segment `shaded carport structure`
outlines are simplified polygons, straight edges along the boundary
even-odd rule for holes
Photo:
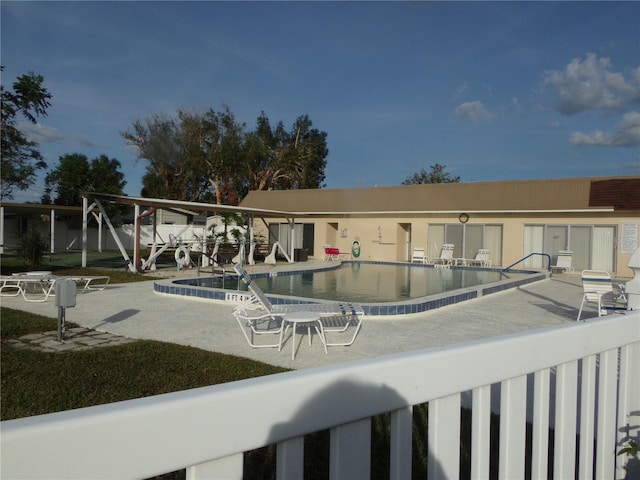
[[[291,236],[289,258],[294,259],[293,253],[296,247],[294,233],[295,218],[303,215],[285,211],[224,205],[208,203],[172,200],[155,198],[133,197],[100,193],[86,192],[82,193],[83,201],[83,217],[82,266],[86,268],[87,260],[87,230],[89,215],[94,216],[99,223],[105,222],[131,272],[139,272],[140,262],[140,227],[143,218],[154,214],[157,209],[167,210],[194,216],[222,213],[233,213],[248,217],[250,249],[249,256],[249,263],[253,265],[253,248],[254,244],[253,225],[255,218],[259,218],[268,226],[264,218],[285,218],[290,227]],[[134,227],[135,235],[133,259],[131,259],[119,238],[115,229],[104,207],[104,203],[114,203],[134,206]]]

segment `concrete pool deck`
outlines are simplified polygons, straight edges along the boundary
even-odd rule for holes
[[[295,361],[291,360],[291,339],[287,340],[280,353],[276,348],[254,349],[247,344],[232,314],[233,304],[154,293],[152,281],[124,284],[110,284],[105,290],[78,294],[76,307],[66,309],[66,320],[88,328],[134,339],[147,339],[170,342],[222,353],[245,357],[283,367],[297,369],[334,364],[403,352],[454,344],[513,333],[575,323],[582,296],[581,276],[563,274],[514,289],[411,316],[364,319],[362,328],[354,344],[349,347],[330,347],[326,356],[320,340],[314,336],[312,346],[308,345],[307,338],[296,335],[298,342]],[[53,295],[46,303],[27,303],[20,297],[2,297],[2,306],[57,318],[57,309]],[[598,317],[595,310],[587,305],[582,318],[588,321]],[[182,277],[189,272],[180,272]],[[166,276],[174,276],[170,271]]]

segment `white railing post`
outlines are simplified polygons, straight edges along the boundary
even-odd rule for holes
[[[557,367],[556,376],[556,388],[555,393],[556,397],[555,408],[556,415],[555,422],[554,453],[554,478],[566,479],[575,477],[576,430],[577,400],[577,361],[571,361]]]
[[[284,441],[277,444],[276,463],[276,480],[303,479],[304,469],[304,437],[298,437],[293,439]]]
[[[627,465],[631,457],[627,455],[617,455],[618,451],[625,446],[630,439],[635,439],[637,444],[640,437],[640,382],[638,378],[640,366],[640,343],[623,346],[620,353],[619,391],[616,448],[616,471],[615,476],[616,480],[628,479]]]
[[[580,434],[579,453],[578,478],[585,479],[589,479],[593,478],[593,463],[595,432],[595,415],[597,372],[597,358],[595,354],[582,359],[581,366],[580,377],[581,381],[580,396]]]
[[[471,478],[478,479],[489,478],[490,474],[490,442],[486,434],[490,431],[491,415],[491,387],[488,385],[480,387],[474,389],[472,395],[472,423]]]
[[[362,420],[332,428],[331,430],[330,451],[330,480],[349,480],[370,478],[371,460],[371,418]]]
[[[413,421],[413,407],[407,407],[391,413],[390,444],[390,480],[401,480],[411,478],[412,464],[412,443]]]
[[[428,407],[428,445],[427,478],[432,479],[459,479],[460,447],[460,413],[461,405],[460,394],[455,394],[446,397],[431,401]]]
[[[598,388],[597,438],[596,445],[596,464],[595,468],[596,478],[601,479],[612,478],[615,474],[616,437],[616,421],[618,370],[618,349],[604,352],[600,354]]]
[[[549,478],[548,471],[549,422],[550,402],[550,369],[546,368],[535,372],[534,377],[533,410],[532,454],[532,479]]]
[[[526,414],[527,392],[527,380],[526,375],[501,382],[500,415],[499,468],[499,479],[507,480],[524,479],[525,470],[524,465],[526,445]]]

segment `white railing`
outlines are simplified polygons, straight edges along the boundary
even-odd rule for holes
[[[489,427],[493,394],[499,385],[499,478],[516,479],[525,476],[525,456],[530,457],[532,478],[548,478],[547,467],[550,463],[554,478],[624,478],[627,457],[615,455],[627,439],[639,437],[640,387],[637,376],[640,368],[640,311],[533,332],[455,346],[414,352],[329,367],[315,368],[118,403],[2,422],[1,426],[2,478],[13,479],[59,478],[80,479],[144,478],[187,467],[187,479],[242,478],[243,452],[277,443],[277,477],[282,479],[303,478],[303,435],[330,428],[329,469],[331,479],[370,478],[371,416],[390,411],[390,459],[391,479],[411,478],[412,432],[412,407],[428,401],[428,478],[459,478],[461,406],[466,395],[472,395],[471,458],[472,478],[489,478]],[[532,423],[532,440],[527,451],[526,418]],[[549,454],[549,428],[553,429],[553,453]]]

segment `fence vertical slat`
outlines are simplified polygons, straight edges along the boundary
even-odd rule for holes
[[[391,412],[390,447],[390,476],[391,480],[399,480],[411,478],[412,464],[412,441],[413,419],[413,407],[407,407],[402,409]]]
[[[577,389],[577,361],[572,361],[558,366],[556,372],[555,432],[554,441],[554,478],[575,478],[575,470],[576,439]]]
[[[500,403],[500,429],[499,452],[499,470],[498,475],[500,479],[511,480],[524,478],[524,461],[526,448],[526,413],[527,391],[527,377],[524,375],[501,382]]]
[[[186,480],[206,480],[216,478],[223,478],[226,480],[242,480],[243,476],[243,463],[244,453],[239,453],[208,462],[188,467],[186,471]]]
[[[581,364],[580,412],[580,432],[578,478],[582,478],[589,479],[593,477],[593,461],[595,430],[596,372],[597,357],[593,355],[583,358]]]
[[[599,357],[598,398],[597,427],[596,456],[596,478],[603,479],[613,478],[615,472],[616,428],[617,388],[618,349],[602,352]]]
[[[640,365],[640,344],[623,346],[620,350],[620,363],[618,409],[616,451],[620,450],[632,437],[637,441],[637,436],[640,431],[640,383],[638,379],[638,365]],[[616,469],[615,476],[616,480],[628,479],[627,464],[633,458],[628,455],[616,455]]]
[[[428,411],[428,456],[427,471],[429,479],[459,478],[460,464],[460,419],[461,399],[460,394],[455,394],[429,402]]]
[[[548,458],[549,436],[550,394],[550,369],[544,369],[535,372],[534,379],[533,406],[532,458],[532,479],[544,478],[548,478]]]
[[[342,425],[331,429],[330,450],[330,480],[349,480],[359,478],[370,478],[371,465],[371,418]]]
[[[298,437],[293,439],[281,442],[277,444],[276,464],[276,478],[279,480],[302,479],[304,474],[304,437]]]
[[[472,437],[471,460],[471,479],[482,479],[489,478],[490,468],[490,435],[491,407],[491,386],[487,385],[473,389],[472,398],[473,405],[472,412]]]

